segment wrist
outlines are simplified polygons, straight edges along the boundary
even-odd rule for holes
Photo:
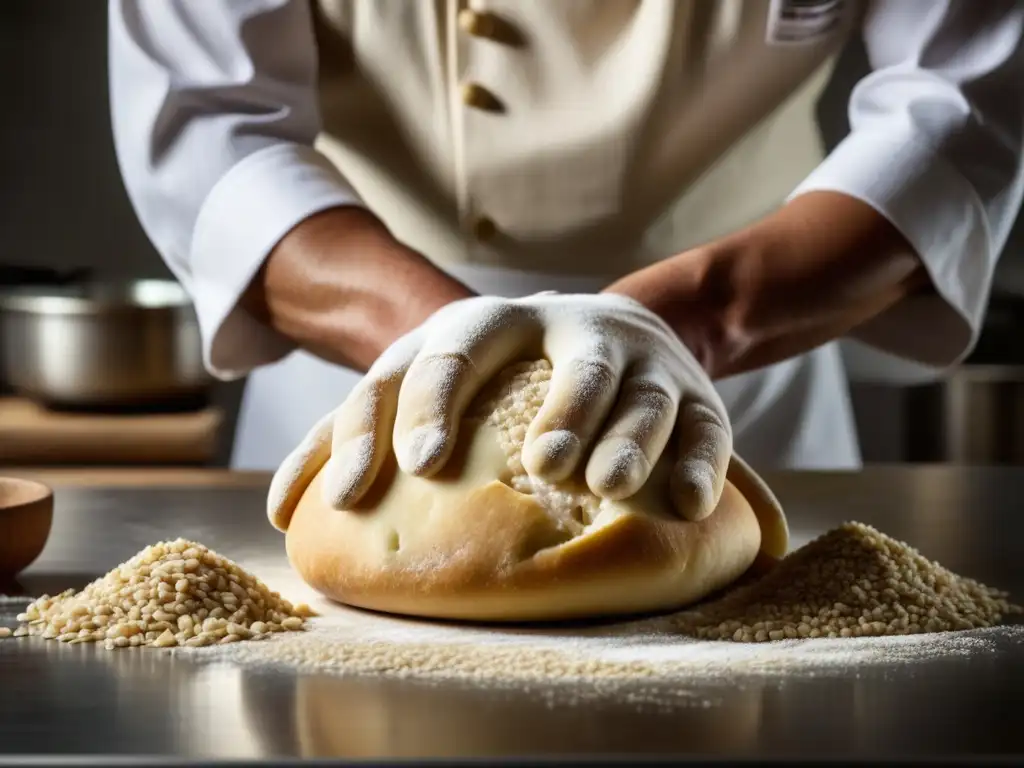
[[[852,329],[883,312],[909,294],[928,287],[927,275],[914,251],[889,221],[864,202],[839,193],[813,192],[798,197],[773,214],[736,233],[634,273],[608,288],[632,296],[671,324],[714,378],[728,376],[788,359],[849,333]]]
[[[328,210],[309,217],[289,233],[271,253],[247,295],[262,320],[303,347],[329,361],[364,370],[396,339],[423,322],[429,315],[449,302],[472,295],[469,289],[441,271],[422,256],[394,238],[383,223],[364,208],[348,207]]]
[[[606,292],[631,297],[666,322],[691,352],[705,371],[713,377],[745,346],[742,308],[744,300],[738,291],[736,252],[717,243],[691,250],[628,275],[607,288]]]

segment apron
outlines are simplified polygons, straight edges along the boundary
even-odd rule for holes
[[[465,3],[455,0],[318,0],[311,5],[318,46],[322,130],[316,148],[332,161],[395,235],[478,292],[513,297],[545,290],[592,293],[630,272],[740,228],[777,208],[824,156],[813,111],[837,53],[856,24],[861,3],[839,0],[497,0]],[[736,449],[756,467],[853,468],[861,462],[839,345],[830,344],[781,364],[716,383],[735,427]],[[359,375],[297,351],[282,361],[256,370],[246,383],[232,464],[239,469],[274,469],[321,415],[338,406]]]

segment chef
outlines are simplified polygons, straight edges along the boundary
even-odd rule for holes
[[[272,469],[331,451],[329,492],[338,504],[358,497],[392,448],[403,469],[429,476],[445,463],[465,403],[506,361],[538,349],[554,362],[550,399],[531,429],[523,461],[541,478],[557,479],[581,466],[595,491],[614,498],[638,488],[678,424],[680,455],[674,486],[701,510],[714,503],[732,449],[760,467],[852,468],[861,462],[837,339],[848,338],[939,371],[960,361],[975,343],[996,262],[1020,203],[1024,86],[1021,51],[1024,5],[1006,0],[372,0],[111,0],[109,21],[111,102],[117,157],[130,198],[149,237],[196,302],[207,368],[225,380],[248,375],[232,464],[244,469]],[[849,95],[850,135],[825,157],[817,136],[813,111],[839,51],[861,37],[871,66]]]

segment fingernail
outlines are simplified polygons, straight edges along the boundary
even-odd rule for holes
[[[524,466],[531,475],[552,482],[556,482],[566,479],[574,470],[582,450],[582,444],[578,437],[568,430],[554,430],[540,435],[532,441],[524,452],[523,459]]]
[[[708,462],[700,460],[679,463],[672,477],[671,488],[677,510],[685,519],[696,522],[708,517],[714,510],[717,503],[714,491],[715,470]]]
[[[342,509],[358,500],[358,496],[365,490],[362,486],[373,479],[369,477],[372,462],[374,442],[372,435],[364,435],[347,441],[333,450],[323,470],[322,493],[325,502],[334,509]]]
[[[595,494],[603,498],[614,501],[627,498],[637,492],[650,474],[651,468],[647,457],[635,442],[626,438],[612,438],[600,442],[593,451],[587,467],[587,484]]]
[[[399,465],[404,472],[415,475],[420,475],[432,468],[443,455],[447,443],[448,431],[441,425],[425,425],[416,428],[407,435],[396,452]]]

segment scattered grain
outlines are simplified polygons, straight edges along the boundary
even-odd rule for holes
[[[958,657],[992,657],[1011,648],[1024,648],[1024,625],[1004,626],[967,632],[935,633],[910,636],[851,638],[845,641],[794,639],[762,644],[707,642],[680,634],[673,624],[676,617],[661,617],[606,626],[564,628],[553,633],[543,628],[490,628],[401,621],[384,616],[339,609],[318,619],[307,632],[283,634],[265,642],[218,645],[194,657],[197,663],[228,663],[317,674],[406,678],[424,681],[448,681],[498,688],[553,690],[566,684],[576,694],[589,688],[619,695],[640,685],[660,696],[692,689],[697,681],[723,684],[731,688],[746,676],[840,675],[857,676],[872,666],[883,665],[897,672],[912,664]]]

